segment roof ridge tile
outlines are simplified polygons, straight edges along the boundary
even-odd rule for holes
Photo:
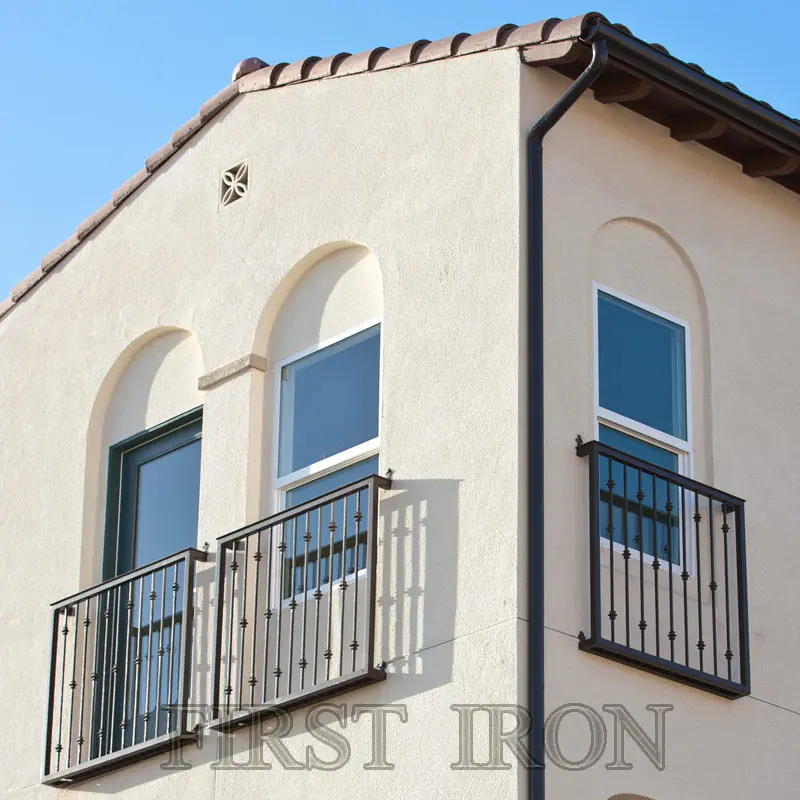
[[[457,55],[463,55],[495,48],[502,47],[512,32],[516,30],[518,26],[510,23],[471,35],[460,43],[457,50]]]
[[[422,48],[417,58],[418,63],[441,59],[455,55],[461,43],[470,37],[469,33],[462,32],[429,43]]]
[[[420,39],[413,42],[387,50],[379,56],[374,68],[376,70],[380,70],[402,66],[416,62],[422,49],[427,45],[430,44],[430,40],[424,39]]]

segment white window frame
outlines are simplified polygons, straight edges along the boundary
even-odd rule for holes
[[[273,459],[272,472],[274,480],[273,507],[276,512],[286,509],[286,499],[288,491],[312,480],[323,477],[340,469],[379,454],[380,448],[383,390],[383,350],[384,346],[383,323],[382,318],[376,318],[322,341],[311,347],[287,357],[276,364],[274,382]],[[290,364],[376,326],[380,326],[378,420],[378,435],[372,439],[340,452],[281,477],[279,475],[281,408],[281,388],[283,369]]]
[[[694,469],[691,367],[691,348],[690,327],[688,322],[671,314],[599,282],[593,282],[594,416],[594,439],[600,441],[600,425],[611,428],[678,455],[677,473],[691,478]],[[618,413],[602,407],[600,403],[599,338],[599,296],[601,292],[681,327],[684,331],[684,349],[686,423],[687,439],[683,440]],[[691,543],[687,541],[687,568],[692,573],[693,551]],[[625,549],[621,543],[613,542],[614,551],[622,553]],[[683,570],[683,564],[673,561],[672,570],[677,571]],[[601,546],[607,547],[611,545],[607,537],[601,535]],[[644,563],[652,564],[653,557],[643,552]],[[638,554],[637,549],[629,545],[629,550]]]
[[[593,282],[594,391],[594,438],[599,439],[600,424],[610,427],[672,452],[678,455],[678,473],[691,478],[693,468],[693,441],[690,326],[688,322],[662,310],[616,290],[606,285]],[[687,436],[686,440],[675,437],[611,410],[603,408],[600,403],[599,342],[599,296],[600,292],[607,294],[631,305],[683,328],[684,334],[685,399]]]

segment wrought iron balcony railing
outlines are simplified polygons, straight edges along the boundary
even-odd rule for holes
[[[186,708],[189,696],[192,643],[193,593],[196,562],[206,560],[206,553],[188,549],[54,603],[43,784],[64,786],[93,777],[135,760],[160,753],[195,738],[188,725]]]
[[[277,706],[287,708],[341,690],[384,679],[386,673],[375,665],[376,553],[378,491],[391,485],[386,479],[373,475],[218,539],[216,640],[214,658],[213,703],[217,729],[244,725]]]
[[[631,456],[596,441],[578,445],[577,453],[590,461],[590,565],[591,635],[580,634],[580,648],[729,697],[750,694],[744,500]]]

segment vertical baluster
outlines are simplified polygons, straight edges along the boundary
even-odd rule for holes
[[[125,638],[122,688],[122,718],[120,722],[120,747],[124,749],[128,722],[128,703],[129,691],[128,687],[130,652],[130,643],[132,636],[132,626],[134,602],[133,596],[135,581],[124,584],[125,588],[121,590],[125,597]]]
[[[722,503],[723,521],[722,529],[723,535],[724,561],[725,595],[725,613],[726,635],[726,646],[725,657],[727,664],[727,676],[728,680],[732,680],[732,662],[733,654],[731,646],[730,605],[729,578],[729,565],[728,534],[730,529],[727,521],[728,509],[728,503]]]
[[[709,534],[710,556],[709,567],[710,565],[710,578],[709,587],[711,595],[712,635],[713,663],[714,675],[718,676],[718,657],[717,624],[716,595],[718,584],[716,580],[715,567],[716,558],[714,541],[713,500],[710,495],[708,498],[709,508]]]
[[[251,707],[255,704],[255,688],[257,684],[256,669],[256,651],[257,647],[259,615],[258,608],[259,598],[260,564],[263,559],[262,549],[261,551],[262,529],[257,530],[256,547],[256,551],[253,557],[255,564],[255,569],[253,595],[253,610],[252,614],[254,625],[253,631],[251,637],[251,659],[249,683],[250,689],[250,694],[249,703]]]
[[[117,585],[114,592],[112,623],[112,638],[110,644],[112,655],[110,698],[108,723],[106,728],[107,734],[106,740],[108,754],[114,749],[115,733],[115,723],[117,699],[120,647],[120,629],[122,613],[121,602],[121,586]]]
[[[265,609],[264,613],[265,623],[265,637],[262,684],[262,703],[266,703],[268,684],[268,674],[270,633],[271,619],[273,614],[272,607],[272,596],[273,592],[272,579],[272,570],[275,553],[273,546],[273,527],[269,525],[268,532],[267,567],[267,581],[265,597]]]
[[[353,638],[350,644],[352,652],[352,669],[355,673],[357,660],[357,651],[359,647],[358,636],[358,587],[359,583],[358,570],[358,559],[361,521],[363,517],[361,510],[361,490],[356,490],[355,494],[356,500],[356,511],[354,515],[355,525],[355,531],[354,568],[355,568],[353,600]]]
[[[87,598],[86,603],[86,610],[83,622],[83,643],[82,647],[81,686],[79,709],[79,723],[77,745],[77,764],[82,763],[83,745],[85,743],[84,726],[84,721],[88,652],[88,648],[89,628],[91,624],[91,604],[92,598]]]
[[[667,538],[668,578],[669,604],[669,631],[668,636],[670,644],[670,657],[671,661],[675,662],[675,643],[676,635],[674,620],[674,598],[673,594],[674,568],[674,557],[672,543],[672,534],[673,530],[672,513],[674,506],[672,502],[672,492],[673,486],[668,480],[667,485],[667,500],[665,506],[667,517]]]
[[[87,758],[92,759],[97,751],[98,722],[97,718],[98,704],[98,698],[97,691],[101,676],[100,666],[101,662],[101,640],[104,612],[100,610],[104,607],[101,600],[106,594],[101,592],[96,595],[95,610],[95,630],[92,657],[92,672],[90,676],[91,690],[89,720],[89,743]],[[98,725],[103,725],[101,720]]]
[[[652,566],[654,577],[654,600],[655,622],[655,646],[656,656],[660,657],[660,628],[659,595],[659,577],[660,561],[658,557],[658,534],[657,511],[657,482],[656,475],[653,474],[653,552],[653,557]]]
[[[342,563],[340,588],[341,594],[340,617],[339,658],[339,675],[343,676],[343,670],[345,643],[346,592],[348,587],[346,569],[346,544],[347,530],[348,508],[348,496],[343,497],[343,512],[342,551]]]
[[[684,645],[685,654],[684,665],[690,666],[689,653],[689,631],[688,608],[688,581],[690,576],[688,568],[687,533],[686,535],[687,524],[686,517],[688,510],[686,499],[685,487],[681,486],[680,493],[681,515],[680,519],[681,533],[681,551],[682,565],[681,577],[683,589]]]
[[[638,480],[638,490],[636,495],[638,502],[639,573],[640,593],[640,619],[638,626],[640,630],[641,646],[642,652],[645,652],[645,633],[647,625],[645,618],[644,570],[644,529],[643,504],[644,494],[642,480],[642,470],[637,468]]]
[[[108,685],[110,693],[110,657],[111,641],[109,637],[111,625],[111,589],[104,593],[103,628],[102,643],[99,648],[102,653],[102,667],[99,671],[97,680],[100,684],[100,704],[97,710],[99,716],[97,732],[98,743],[97,755],[101,757],[104,753],[106,737],[107,703],[106,689]],[[95,707],[93,703],[93,715]]]
[[[330,507],[331,520],[329,526],[329,553],[328,576],[328,602],[327,639],[327,648],[323,655],[326,660],[326,680],[330,679],[331,662],[333,653],[332,650],[332,623],[333,601],[333,590],[334,572],[333,568],[334,546],[334,535],[336,530],[335,513],[335,504],[331,502]]]
[[[226,670],[227,677],[225,689],[225,713],[230,714],[231,696],[233,692],[233,651],[234,611],[236,592],[236,578],[239,564],[237,558],[238,540],[234,540],[230,545],[231,552],[230,575],[229,583],[230,583],[228,606],[227,625],[228,636]]]
[[[67,746],[67,755],[66,766],[68,769],[71,765],[72,747],[73,729],[75,705],[75,692],[77,687],[76,676],[77,660],[78,648],[77,648],[79,625],[78,620],[80,616],[81,601],[78,601],[75,606],[75,622],[73,626],[72,666],[71,673],[71,679],[69,684],[70,694],[70,703],[68,721]],[[88,609],[88,600],[86,600],[87,607]]]
[[[607,531],[609,544],[610,562],[609,576],[610,594],[610,608],[608,615],[610,621],[611,639],[612,643],[616,641],[615,632],[615,626],[617,614],[615,607],[615,584],[614,561],[614,551],[615,547],[614,538],[614,525],[613,521],[614,507],[614,491],[615,483],[613,479],[613,472],[614,458],[608,457],[608,478],[607,482],[608,492],[608,510]]]
[[[625,617],[625,624],[626,646],[630,648],[630,597],[629,574],[629,563],[630,557],[628,523],[628,489],[627,480],[628,466],[623,463],[623,541],[624,545],[623,552],[624,567]]]
[[[309,595],[308,589],[309,543],[312,537],[310,530],[310,513],[308,510],[305,515],[305,531],[303,537],[304,542],[303,579],[303,587],[302,585],[303,599],[302,632],[301,657],[298,663],[301,671],[300,684],[301,692],[305,687],[306,669],[308,665],[306,654],[307,624],[308,599]]]
[[[697,599],[698,621],[698,639],[697,646],[699,654],[699,662],[700,670],[703,671],[703,653],[705,646],[703,639],[702,626],[702,587],[701,564],[701,544],[700,523],[702,520],[699,503],[699,494],[695,491],[694,495],[695,501],[695,508],[694,519],[695,523],[696,553],[696,579]]]
[[[178,575],[179,565],[176,563],[173,568],[172,599],[172,610],[170,630],[169,665],[167,700],[168,706],[167,713],[167,730],[172,732],[173,714],[173,682],[175,646],[175,633],[177,622],[177,597],[180,586]],[[181,635],[183,637],[183,629]]]
[[[285,552],[287,548],[286,537],[285,522],[280,524],[281,530],[281,539],[278,547],[280,562],[278,609],[276,651],[276,665],[273,671],[275,679],[275,697],[278,698],[280,691],[280,678],[282,674],[281,663],[281,647],[283,635],[282,623],[283,619],[283,614],[284,596],[286,584],[286,557]]]
[[[250,535],[244,537],[243,571],[240,586],[240,594],[239,635],[238,654],[239,662],[238,677],[237,681],[238,685],[237,689],[238,699],[237,707],[240,712],[243,706],[244,688],[245,634],[248,625],[247,612],[247,585],[249,566],[249,547]]]
[[[154,732],[155,737],[160,736],[161,701],[163,677],[163,661],[166,650],[164,646],[164,630],[166,611],[167,579],[167,567],[161,568],[161,598],[157,658],[156,685],[156,693],[154,705],[155,709]]]
[[[298,604],[296,599],[297,591],[297,582],[296,578],[297,572],[296,558],[297,554],[297,536],[300,517],[293,517],[291,530],[292,544],[289,596],[290,622],[288,662],[287,693],[291,694],[292,689],[294,658],[295,624],[296,609]]]
[[[146,575],[143,575],[139,580],[139,588],[136,647],[134,667],[133,704],[131,716],[133,724],[131,738],[131,745],[136,745],[139,713],[141,673],[142,659],[141,651],[142,639],[142,630],[144,603],[144,587]]]
[[[749,632],[747,586],[746,547],[744,505],[738,502],[734,507],[736,536],[737,585],[738,642],[740,671],[739,678],[740,683],[749,691],[750,683],[749,652]]]
[[[154,628],[154,621],[155,601],[157,598],[157,592],[155,588],[156,580],[156,572],[150,572],[150,591],[148,596],[149,604],[147,633],[147,665],[145,677],[145,691],[143,721],[143,734],[142,738],[145,742],[149,737],[149,724],[151,716],[150,707],[151,672],[155,662],[153,651],[155,637]]]
[[[323,559],[322,550],[323,546],[322,539],[322,507],[317,508],[317,532],[316,543],[317,565],[316,576],[317,574],[316,588],[314,593],[315,605],[315,628],[313,670],[313,683],[315,686],[317,682],[318,666],[319,645],[320,611],[320,603],[323,595],[322,590],[322,567]]]
[[[55,747],[55,751],[57,755],[56,762],[56,771],[60,771],[61,767],[61,754],[63,750],[62,738],[63,730],[63,715],[65,688],[66,670],[67,638],[69,631],[68,619],[69,615],[69,606],[63,607],[63,617],[64,621],[61,629],[62,641],[61,676],[60,681],[59,702],[57,742]]]

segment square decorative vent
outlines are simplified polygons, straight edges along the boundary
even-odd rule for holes
[[[249,185],[249,167],[247,161],[242,162],[223,171],[221,178],[220,192],[221,204],[226,206],[244,197],[247,193]]]

